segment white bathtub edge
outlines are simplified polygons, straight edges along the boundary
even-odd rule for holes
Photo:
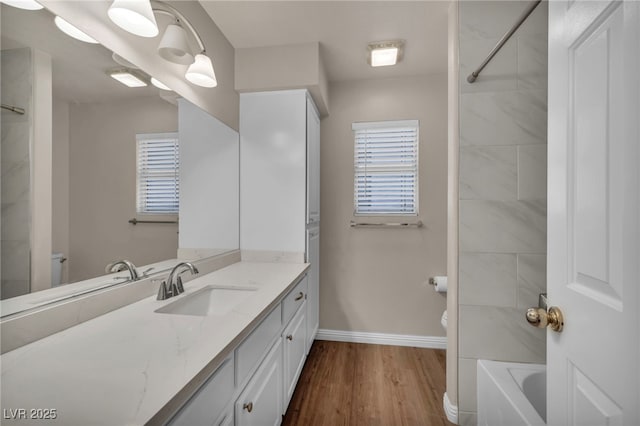
[[[478,424],[496,425],[496,419],[488,422],[485,420],[489,417],[489,412],[485,411],[490,407],[486,406],[480,402],[485,397],[487,388],[482,396],[480,387],[487,386],[486,380],[490,381],[495,388],[508,403],[508,410],[512,410],[524,422],[516,424],[525,424],[531,426],[546,425],[546,422],[540,416],[528,400],[522,391],[521,386],[510,372],[510,369],[524,369],[534,372],[540,371],[546,369],[545,365],[538,364],[520,363],[484,360],[478,360],[477,366],[478,368],[477,385],[478,399]],[[513,420],[503,425],[512,425],[517,423]]]
[[[454,424],[458,424],[458,407],[452,404],[446,392],[445,392],[443,396],[443,406],[445,414],[447,418],[450,422]]]

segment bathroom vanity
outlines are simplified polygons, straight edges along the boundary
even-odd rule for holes
[[[29,417],[31,409],[54,410],[55,417],[46,423],[66,425],[80,424],[129,425],[156,424],[187,425],[206,424],[225,425],[278,424],[288,405],[309,349],[306,322],[308,299],[307,279],[308,264],[295,263],[239,262],[185,283],[185,293],[163,301],[150,297],[2,355],[3,406],[3,424],[33,424],[41,420]],[[15,415],[18,409],[26,409],[26,416]]]

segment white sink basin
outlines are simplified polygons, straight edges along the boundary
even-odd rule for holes
[[[207,286],[191,294],[184,296],[178,296],[176,301],[156,310],[155,313],[201,316],[222,316],[229,312],[253,294],[258,289],[251,287],[235,287],[213,286]]]

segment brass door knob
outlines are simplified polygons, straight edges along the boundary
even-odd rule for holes
[[[286,339],[292,341],[293,337],[290,333],[289,335],[286,336]]]
[[[253,407],[253,403],[251,402],[247,403],[246,402],[243,406],[243,409],[247,410],[250,413],[252,411]]]
[[[564,321],[562,313],[558,307],[550,307],[547,312],[542,308],[529,308],[526,313],[527,320],[530,324],[539,328],[544,328],[548,326],[554,331],[561,332],[564,325]]]

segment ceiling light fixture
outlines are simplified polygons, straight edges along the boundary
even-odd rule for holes
[[[137,76],[133,70],[123,69],[117,69],[115,70],[108,71],[108,75],[128,87],[144,87],[148,85],[141,77]]]
[[[136,31],[137,27],[128,24],[126,19],[119,19],[123,17],[127,17],[129,12],[133,16],[144,16],[147,22],[153,21],[155,32],[151,37],[158,34],[154,13],[169,15],[175,19],[174,23],[168,25],[158,46],[158,54],[166,60],[178,64],[189,65],[184,76],[188,81],[196,85],[209,88],[218,86],[211,59],[206,55],[206,50],[201,37],[190,22],[183,14],[170,4],[157,0],[114,0],[109,10],[109,17],[122,28],[136,35],[149,36]],[[194,56],[189,46],[188,31],[192,34],[200,49],[198,54]],[[151,15],[147,16],[147,8]]]
[[[123,29],[133,34],[143,37],[155,37],[159,32],[153,11],[149,0],[114,0],[108,11],[109,18],[117,25]]]
[[[100,43],[85,33],[62,18],[57,15],[54,19],[55,25],[64,33],[71,37],[81,41],[94,44]]]
[[[368,49],[369,53],[368,58],[368,62],[372,67],[387,66],[394,65],[402,59],[403,56],[404,40],[394,40],[396,41],[373,42],[368,44]]]
[[[40,10],[44,7],[34,0],[0,0],[0,2],[8,5],[14,7],[26,10]]]
[[[150,81],[152,85],[162,90],[167,91],[171,91],[171,89],[163,83],[155,78],[153,77],[151,77]]]

